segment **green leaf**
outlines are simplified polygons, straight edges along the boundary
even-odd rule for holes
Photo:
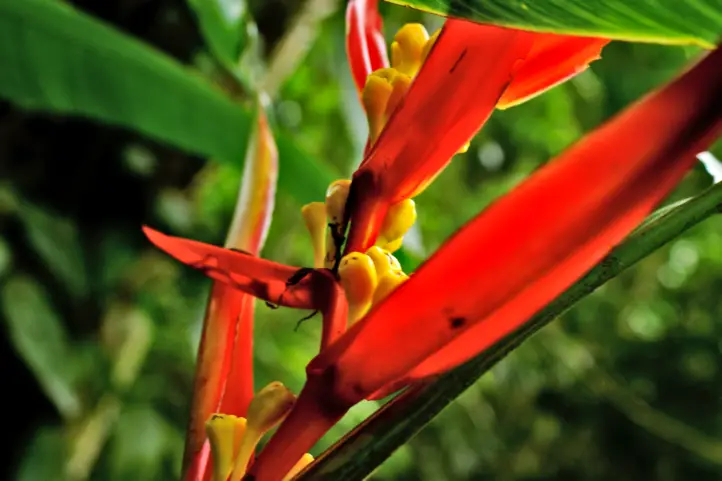
[[[362,480],[470,386],[525,340],[596,289],[657,249],[708,217],[722,212],[722,184],[716,184],[698,196],[662,209],[651,216],[652,220],[647,222],[628,237],[585,276],[557,298],[522,327],[491,348],[465,364],[441,376],[438,380],[416,388],[411,388],[384,406],[370,418],[338,443],[298,480],[304,481],[338,479],[349,481]]]
[[[69,220],[47,212],[42,209],[24,201],[19,208],[19,216],[24,224],[29,242],[52,272],[66,287],[71,295],[79,297],[87,293],[89,284],[85,266],[85,261],[76,226]]]
[[[236,63],[248,39],[245,27],[248,13],[245,0],[188,0],[189,5],[193,8],[198,19],[201,30],[211,52],[223,64],[232,65]]]
[[[67,440],[61,428],[46,426],[38,429],[34,434],[32,439],[24,450],[23,457],[19,464],[15,479],[17,481],[34,481],[44,479],[58,479],[63,471],[64,461],[67,457]]]
[[[80,116],[132,129],[190,152],[242,166],[251,127],[251,114],[228,97],[218,88],[171,58],[83,13],[62,2],[51,0],[0,0],[0,96],[26,109]],[[322,195],[333,176],[326,168],[291,146],[289,140],[281,138],[279,142],[280,171],[303,172],[308,168],[315,174],[304,176],[302,184],[287,176],[279,183],[301,202],[315,200]]]
[[[35,375],[42,388],[63,416],[70,419],[79,416],[81,409],[81,402],[74,386],[74,357],[69,345],[66,333],[61,321],[56,315],[40,285],[28,278],[16,277],[7,280],[0,293],[0,298],[9,336],[13,346]]]
[[[527,30],[565,34],[606,37],[619,40],[647,42],[666,44],[694,44],[710,48],[719,41],[722,34],[722,0],[511,0],[386,0],[392,3],[407,6],[435,14]]]
[[[115,431],[111,440],[109,448],[109,474],[112,474],[112,479],[121,481],[162,479],[162,463],[167,460],[167,455],[182,440],[173,438],[174,432],[164,419],[155,411],[148,406],[130,406],[122,412],[118,421],[115,426]]]

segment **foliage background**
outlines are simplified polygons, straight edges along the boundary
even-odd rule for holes
[[[239,180],[239,168],[197,158],[128,131],[81,119],[32,113],[0,101],[0,304],[4,330],[0,352],[6,381],[4,433],[8,438],[0,470],[4,479],[164,480],[177,478],[199,325],[209,285],[206,279],[151,248],[139,231],[141,223],[208,242],[221,243],[231,216]],[[421,480],[717,480],[722,478],[722,323],[722,219],[716,215],[605,286],[527,342],[455,402],[372,476],[376,479]],[[410,266],[433,250],[465,221],[523,177],[649,89],[670,78],[698,53],[697,49],[614,42],[603,51],[603,60],[574,80],[522,106],[496,113],[465,155],[458,157],[432,187],[418,198],[419,220],[406,261]],[[249,4],[262,38],[262,55],[270,57],[301,11],[319,22],[297,52],[272,106],[277,122],[300,146],[336,176],[348,174],[359,159],[367,131],[345,61],[343,6],[336,0],[266,0]],[[215,72],[190,7],[180,0],[78,0],[71,3],[212,76]],[[256,341],[257,387],[277,378],[297,391],[303,383],[303,367],[313,354],[318,340],[318,318],[293,329],[302,312],[271,310],[258,306]],[[311,263],[311,252],[295,199],[280,191],[265,257],[298,265]],[[422,21],[433,30],[441,19],[383,3],[387,37],[406,21]],[[700,192],[712,182],[698,166],[675,192],[674,199]],[[325,441],[324,447],[374,409],[372,402],[353,411]]]

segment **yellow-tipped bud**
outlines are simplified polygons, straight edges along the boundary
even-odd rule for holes
[[[411,77],[392,68],[384,68],[376,71],[368,76],[362,94],[362,98],[369,125],[369,137],[372,144],[377,140],[391,115],[406,94],[411,84]]]
[[[250,402],[247,413],[248,430],[256,430],[262,433],[266,432],[282,421],[285,416],[289,413],[295,402],[296,396],[280,382],[274,381],[269,384],[259,391]]]
[[[366,251],[366,253],[371,259],[374,265],[378,279],[382,277],[389,271],[401,271],[401,267],[399,261],[389,252],[378,246],[373,246]]]
[[[429,54],[439,35],[441,30],[439,29],[433,33],[427,41],[422,50],[421,57],[423,62],[426,60]]]
[[[390,96],[389,96],[385,111],[384,120],[384,127],[397,107],[406,95],[411,85],[411,77],[402,73],[397,73],[391,80],[392,91]]]
[[[275,381],[269,384],[256,394],[249,404],[247,415],[246,431],[241,443],[230,480],[239,481],[245,474],[250,459],[258,443],[264,434],[282,421],[290,411],[296,399],[295,395],[280,382]]]
[[[377,276],[374,264],[371,258],[365,254],[354,252],[343,257],[340,264],[338,273],[342,287],[344,288],[349,308],[349,321],[352,323],[363,317],[370,307],[373,296],[377,283]]]
[[[286,475],[283,479],[283,481],[290,481],[297,475],[307,466],[314,460],[313,456],[306,452],[301,458]]]
[[[362,101],[366,114],[369,127],[369,136],[372,143],[378,138],[386,122],[386,108],[390,97],[393,91],[393,87],[390,81],[391,75],[389,71],[394,69],[382,69],[373,73],[368,76],[362,93]]]
[[[329,223],[338,224],[343,222],[346,203],[349,195],[351,184],[351,180],[345,179],[340,179],[331,183],[327,190],[326,194],[325,203],[327,216]]]
[[[314,268],[320,268],[324,267],[324,259],[326,252],[326,234],[327,216],[325,203],[319,202],[312,202],[302,207],[301,212],[306,227],[309,232],[312,242],[314,258]]]
[[[211,454],[213,462],[213,481],[225,481],[231,473],[236,455],[237,455],[241,442],[246,430],[246,419],[244,418],[231,415],[217,414],[213,414],[205,425],[206,432],[208,437],[211,449]]]
[[[388,271],[385,275],[379,278],[378,284],[373,296],[372,305],[375,306],[384,299],[400,285],[409,279],[409,276],[400,271]]]
[[[397,33],[391,45],[391,65],[400,72],[411,77],[415,76],[420,68],[423,61],[423,51],[429,39],[429,35],[423,25],[417,23],[405,24]]]
[[[378,245],[383,245],[397,240],[403,237],[415,222],[417,217],[415,202],[411,199],[406,199],[391,206],[386,215],[379,233],[379,238]]]
[[[396,252],[397,251],[402,247],[403,241],[403,237],[402,237],[389,242],[387,242],[380,247],[390,253]]]
[[[340,238],[343,236],[345,227],[343,224],[346,203],[350,192],[351,184],[351,180],[345,179],[340,179],[331,183],[327,190],[325,201],[327,219],[329,226],[325,244],[326,254],[324,260],[324,267],[331,269],[335,265],[337,252],[336,238]]]

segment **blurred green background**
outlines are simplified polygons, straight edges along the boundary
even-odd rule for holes
[[[209,284],[203,276],[151,248],[140,232],[141,224],[220,245],[229,225],[240,177],[239,167],[194,157],[130,131],[83,119],[28,112],[0,101],[0,313],[3,323],[2,364],[6,382],[2,480],[170,480],[178,477],[196,346]],[[373,475],[377,480],[720,480],[722,471],[722,218],[716,215],[599,290],[526,343],[470,389]],[[496,113],[471,145],[418,200],[419,224],[408,240],[407,266],[413,266],[494,198],[643,93],[669,79],[700,52],[694,48],[613,43],[603,51],[603,59],[574,80],[514,109]],[[275,123],[333,176],[349,175],[362,150],[367,130],[345,60],[343,2],[332,0],[258,0],[249,4],[260,34],[258,54],[280,69],[273,77]],[[242,96],[207,54],[193,9],[180,0],[78,0],[69,3],[166,52]],[[303,368],[318,347],[319,317],[293,329],[305,312],[269,309],[259,303],[256,333],[257,387],[279,379],[297,392],[303,383]],[[292,264],[309,265],[313,259],[296,200],[281,188],[264,257]],[[406,21],[423,21],[432,32],[442,20],[383,3],[387,39]],[[698,165],[669,200],[695,195],[710,185],[710,176]],[[375,403],[366,403],[353,410],[318,448],[323,448],[374,410]],[[278,47],[293,34],[298,40],[280,56]]]

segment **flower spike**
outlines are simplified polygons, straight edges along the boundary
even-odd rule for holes
[[[351,190],[351,226],[346,253],[355,251],[364,252],[374,244],[389,206],[415,195],[446,166],[452,157],[479,129],[491,113],[502,93],[512,79],[515,69],[531,48],[532,34],[523,32],[479,25],[459,20],[447,20],[432,50],[400,106],[396,110],[368,155],[354,175]]]
[[[406,282],[328,350],[311,362],[308,369],[334,372],[335,396],[353,403],[406,373],[413,381],[456,366],[509,334],[587,271],[642,221],[694,164],[696,155],[720,135],[722,124],[722,49],[718,49],[669,85],[649,95],[577,143],[461,229]],[[398,343],[413,336],[414,343]]]
[[[722,134],[722,51],[720,47],[672,83],[642,99],[531,176],[524,183],[467,224],[405,282],[307,365],[307,381],[294,408],[254,464],[252,472],[256,481],[280,480],[299,458],[356,403],[390,385],[403,386],[398,380],[423,378],[454,366],[503,338],[581,276],[640,223],[651,210],[669,193],[695,162],[695,155]]]

